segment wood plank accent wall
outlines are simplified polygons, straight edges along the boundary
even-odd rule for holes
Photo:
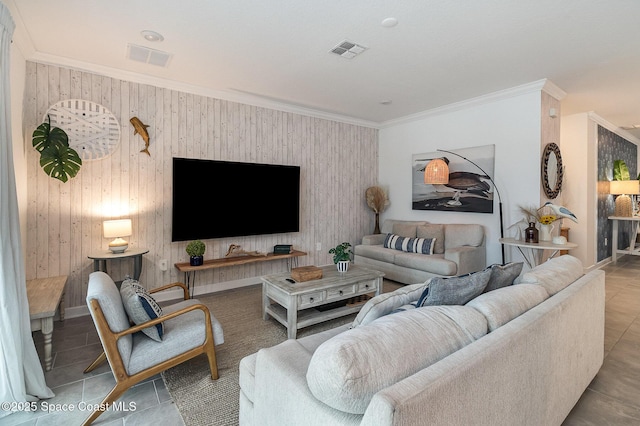
[[[372,233],[375,218],[366,205],[364,194],[366,188],[378,182],[378,133],[375,129],[248,105],[126,81],[66,68],[27,62],[24,122],[25,148],[28,153],[28,185],[26,268],[27,280],[69,274],[65,303],[68,307],[85,306],[87,276],[94,270],[88,254],[107,249],[108,240],[102,237],[102,220],[129,216],[133,221],[133,234],[128,240],[132,246],[147,247],[150,251],[144,258],[141,282],[149,289],[183,279],[172,264],[187,261],[186,242],[171,243],[172,157],[181,157],[295,165],[301,166],[301,229],[298,233],[206,240],[205,258],[223,257],[231,243],[239,244],[246,250],[271,251],[274,244],[289,243],[310,254],[300,259],[300,265],[322,265],[332,262],[327,250],[343,241],[358,243],[363,235]],[[42,121],[50,105],[65,99],[84,99],[102,104],[115,115],[121,125],[121,144],[109,158],[84,162],[77,177],[63,183],[46,176],[39,165],[39,154],[32,148],[31,133]],[[199,272],[197,285],[252,278],[285,270],[284,260]],[[204,183],[201,196],[211,198],[211,210],[200,213],[200,220],[216,220],[216,210],[226,208],[224,200],[216,199],[216,184]],[[145,145],[128,121],[133,115],[149,126],[151,157],[139,152]],[[109,272],[116,281],[132,270],[132,263],[109,262]],[[237,213],[249,219],[270,214],[258,205],[254,211]],[[161,271],[158,264],[163,258],[168,261],[169,271]],[[316,251],[316,243],[321,243],[322,251]]]

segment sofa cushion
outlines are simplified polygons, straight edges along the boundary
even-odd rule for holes
[[[490,266],[491,274],[489,281],[484,291],[487,292],[511,285],[512,285],[514,281],[521,273],[523,266],[523,262],[511,262],[504,265],[496,264]]]
[[[537,305],[545,300],[549,297],[545,289],[538,285],[530,284],[523,284],[521,285],[503,287],[481,295],[468,302],[466,305],[477,310],[485,316],[488,323],[489,331],[492,331],[503,325]]]
[[[445,224],[445,235],[444,237],[445,249],[463,246],[470,246],[477,247],[482,245],[484,241],[484,229],[481,225],[473,224]]]
[[[393,264],[394,263],[396,254],[401,253],[396,250],[385,248],[381,245],[357,245],[354,249],[355,255],[361,256],[380,261]]]
[[[398,235],[402,237],[415,238],[417,231],[417,223],[394,223],[392,227],[392,233]]]
[[[137,325],[162,316],[162,310],[153,297],[149,294],[145,288],[141,286],[137,280],[127,279],[121,283],[120,294],[127,314],[132,322]],[[164,329],[163,324],[161,323],[143,329],[142,332],[155,341],[161,342],[163,337]]]
[[[435,277],[431,279],[429,285],[424,291],[417,303],[418,307],[424,306],[443,305],[462,305],[481,294],[489,281],[491,274],[491,269],[487,268],[485,270],[461,276],[448,278],[442,277]]]
[[[380,294],[368,300],[359,312],[353,322],[352,327],[368,324],[380,317],[385,316],[401,306],[417,301],[424,289],[428,285],[429,279],[427,282],[409,285],[399,288],[392,292]]]
[[[570,255],[563,255],[548,260],[529,271],[525,272],[520,278],[515,281],[515,284],[528,283],[541,285],[548,293],[551,296],[563,289],[576,280],[581,277],[584,273],[582,264],[580,260]]]
[[[430,239],[403,237],[393,234],[387,234],[382,247],[413,253],[417,253],[427,255],[433,254],[434,239]]]
[[[306,380],[310,390],[318,400],[340,411],[357,414],[364,413],[372,398],[377,392],[423,369],[485,335],[487,331],[486,318],[476,310],[466,306],[435,306],[421,308],[386,316],[368,325],[352,329],[336,336],[320,345],[312,357],[307,370]]]
[[[444,254],[444,225],[440,224],[425,224],[417,227],[417,232],[416,236],[419,238],[431,238],[435,239],[433,253],[438,254]]]
[[[437,275],[449,276],[456,275],[458,267],[455,262],[444,258],[444,255],[440,254],[434,254],[429,256],[413,253],[402,253],[395,256],[394,263],[395,265],[409,268],[428,272]]]

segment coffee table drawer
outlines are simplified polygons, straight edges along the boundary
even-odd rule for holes
[[[376,280],[370,280],[368,281],[364,281],[358,284],[358,292],[362,292],[373,291],[377,290],[377,287]]]
[[[298,297],[298,305],[299,309],[303,309],[308,306],[315,305],[324,301],[325,299],[323,290],[318,292],[311,293],[300,295]]]
[[[343,296],[350,295],[356,293],[358,286],[356,285],[348,285],[330,289],[327,292],[327,300],[334,300],[332,299],[340,300]]]

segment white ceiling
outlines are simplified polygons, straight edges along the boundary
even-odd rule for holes
[[[150,77],[212,93],[246,95],[348,117],[377,125],[431,109],[546,78],[568,93],[562,104],[562,115],[593,111],[617,127],[640,124],[640,0],[473,0],[138,0],[3,0],[10,8],[29,59],[93,70],[107,70]],[[132,61],[125,58],[128,42],[173,54],[167,68]],[[344,39],[367,46],[368,50],[351,60],[328,52]],[[148,42],[139,34],[143,30],[155,30],[165,37],[163,42]],[[380,23],[389,16],[399,20],[396,27],[386,28]]]

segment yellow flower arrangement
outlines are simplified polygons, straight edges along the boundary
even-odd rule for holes
[[[544,215],[540,217],[539,216],[538,221],[541,223],[547,225],[549,225],[559,219],[556,216],[552,215]]]
[[[524,207],[520,206],[520,210],[525,216],[527,222],[538,222],[542,224],[549,225],[556,221],[562,219],[552,214],[542,214],[541,210],[545,209],[546,210],[545,206],[536,209],[535,207]]]

